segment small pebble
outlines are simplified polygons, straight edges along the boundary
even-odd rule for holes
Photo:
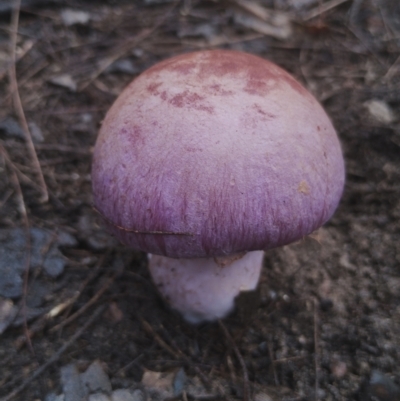
[[[66,26],[70,26],[78,24],[80,24],[84,25],[88,23],[91,17],[89,13],[84,11],[71,9],[65,9],[61,11],[61,18],[63,22]]]
[[[381,372],[377,370],[373,370],[370,378],[368,390],[369,396],[371,400],[382,401],[400,401],[400,387],[394,383],[392,379]]]
[[[336,360],[332,362],[330,366],[331,372],[334,377],[338,379],[340,379],[346,375],[347,371],[347,365],[345,362],[338,360]]]
[[[109,401],[111,400],[110,397],[103,393],[94,393],[96,394],[91,394],[88,399],[88,401]]]
[[[269,395],[263,392],[256,394],[254,398],[254,401],[274,401]]]
[[[187,381],[187,377],[183,368],[181,368],[176,374],[173,383],[173,388],[174,396],[177,396],[181,394],[185,386]]]
[[[61,368],[61,381],[63,390],[65,397],[65,401],[74,401],[84,399],[87,395],[86,391],[82,385],[80,378],[80,374],[77,368],[73,363],[68,365]]]
[[[112,387],[111,389],[111,384],[107,374],[105,373],[102,365],[100,361],[96,360],[89,366],[85,372],[80,375],[82,383],[85,387],[89,393],[93,393],[101,391],[103,393],[111,393]]]
[[[368,101],[363,104],[367,109],[372,117],[377,121],[384,124],[389,124],[394,122],[395,118],[392,110],[389,105],[385,102],[377,99],[373,99]]]
[[[113,391],[111,398],[112,401],[144,401],[145,399],[144,395],[142,391],[137,389],[137,390],[132,391],[127,389],[121,389]]]

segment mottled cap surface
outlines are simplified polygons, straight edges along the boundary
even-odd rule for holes
[[[337,135],[327,115],[313,96],[290,75],[276,65],[259,57],[235,51],[216,50],[189,53],[166,60],[145,71],[124,90],[106,115],[95,147],[92,171],[94,205],[107,221],[112,232],[124,243],[138,250],[178,258],[190,258],[227,255],[245,251],[266,249],[290,243],[314,231],[331,217],[341,197],[344,181],[344,163]]]

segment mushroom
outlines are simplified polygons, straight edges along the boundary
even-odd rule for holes
[[[235,298],[240,291],[252,290],[257,286],[265,250],[291,243],[313,232],[331,217],[340,200],[344,183],[344,163],[338,138],[330,120],[316,99],[289,74],[271,62],[256,56],[236,51],[212,50],[185,54],[165,60],[146,70],[123,91],[105,117],[94,150],[92,172],[94,206],[104,218],[111,232],[123,243],[135,249],[149,253],[149,267],[155,284],[173,308],[182,313],[186,320],[194,323],[222,318],[232,311]]]

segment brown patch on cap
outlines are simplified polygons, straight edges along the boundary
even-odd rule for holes
[[[247,252],[243,252],[236,254],[227,256],[215,257],[214,258],[215,263],[220,267],[222,268],[228,266],[234,262],[240,259],[244,256],[245,256]]]
[[[304,180],[302,181],[301,181],[298,187],[298,192],[302,193],[306,195],[309,195],[310,193],[310,189],[308,183]]]
[[[199,79],[199,83],[207,79],[211,76],[218,78],[228,75],[233,76],[237,76],[244,81],[243,90],[250,94],[258,96],[264,96],[269,92],[282,85],[290,87],[307,99],[312,100],[312,95],[297,81],[287,72],[271,62],[260,57],[250,54],[236,51],[226,50],[209,50],[197,52],[188,53],[165,60],[152,67],[143,73],[145,75],[155,75],[154,79],[156,83],[160,72],[165,71],[173,72],[183,77],[191,74]],[[228,91],[225,91],[217,85],[209,88],[212,93],[225,96],[232,94]],[[151,85],[147,88],[150,92],[158,89],[155,85]]]
[[[157,95],[159,94],[158,89],[161,84],[162,86],[162,83],[160,82],[155,82],[150,84],[145,88],[152,94]]]
[[[276,115],[275,115],[264,110],[263,109],[259,104],[254,103],[253,106],[253,107],[257,113],[258,113],[265,118],[263,119],[268,119],[268,120],[276,118]]]
[[[226,90],[219,84],[213,84],[206,87],[206,91],[214,95],[225,96],[229,96],[234,94],[234,91],[230,90]]]
[[[199,94],[187,91],[174,95],[169,102],[174,106],[180,108],[186,107],[187,109],[193,108],[193,109],[207,112],[211,114],[214,112],[214,108],[206,103],[204,96],[200,96]]]

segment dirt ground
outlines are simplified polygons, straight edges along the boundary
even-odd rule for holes
[[[400,118],[400,3],[396,0],[365,0],[141,1],[22,0],[19,22],[10,2],[2,0],[0,12],[0,264],[13,252],[16,272],[0,273],[0,397],[5,400],[51,400],[49,394],[66,393],[60,382],[60,369],[73,362],[82,372],[93,361],[100,360],[114,388],[141,388],[145,399],[202,400],[399,400],[400,370]],[[243,50],[270,59],[294,75],[322,103],[338,131],[346,162],[347,178],[343,199],[334,217],[316,233],[303,241],[267,252],[258,293],[239,297],[237,311],[221,324],[189,325],[166,306],[152,285],[146,266],[146,255],[129,250],[109,236],[92,206],[90,177],[91,153],[102,118],[121,90],[144,69],[165,58],[185,52],[212,48]],[[187,390],[176,393],[151,392],[143,380],[144,372],[175,372],[185,370]],[[50,251],[54,258],[45,266]],[[30,332],[30,342],[23,336]]]

